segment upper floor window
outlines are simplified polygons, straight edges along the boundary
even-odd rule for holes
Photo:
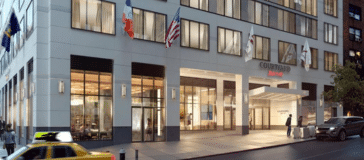
[[[311,14],[309,15],[317,16],[317,0],[299,0],[300,2],[301,3],[295,2],[297,0],[266,0],[268,1],[279,4],[280,5],[303,12],[304,13]]]
[[[304,16],[296,15],[296,34],[308,37],[313,37],[311,38],[317,39],[317,22],[316,20],[305,17]]]
[[[335,67],[338,63],[338,54],[336,53],[329,52],[325,51],[325,71],[335,71]]]
[[[72,0],[72,28],[74,28],[98,32],[109,34],[115,34],[115,3],[111,2],[96,0]]]
[[[241,32],[223,28],[219,27],[218,28],[218,51],[219,53],[223,53],[235,55],[241,56]]]
[[[210,1],[211,11],[217,13],[221,15],[224,15],[228,17],[232,17],[235,18],[240,19],[240,0],[218,0],[216,1]],[[216,6],[216,10],[214,7],[212,6]]]
[[[34,4],[32,0],[28,7],[26,11],[26,34],[27,38],[30,36],[34,29]]]
[[[181,5],[188,6],[194,8],[200,9],[201,10],[208,11],[209,9],[209,1],[207,0],[182,0],[180,1]],[[218,0],[221,1],[223,0]]]
[[[133,8],[134,28],[134,38],[138,39],[142,39],[150,41],[160,42],[163,43],[165,42],[166,22],[166,15],[148,11],[143,10],[135,8]]]
[[[361,64],[362,66],[361,56],[361,52],[357,50],[350,50],[349,53],[350,58],[349,56],[349,58],[350,60],[355,62],[357,64]]]
[[[318,49],[312,48],[310,46],[311,56],[311,63],[310,68],[317,69],[318,69]],[[304,67],[303,63],[301,63],[302,65],[302,67]],[[304,47],[305,46],[302,46],[302,51]]]
[[[252,58],[261,60],[265,60],[269,61],[270,59],[270,39],[268,38],[263,37],[255,35],[255,48],[254,52],[252,56]]]
[[[361,31],[360,29],[356,29],[351,27],[349,29],[349,39],[352,41],[356,41],[360,42],[362,41],[361,36]]]
[[[324,0],[324,13],[332,16],[337,17],[337,2],[339,1],[335,0]]]
[[[349,17],[354,18],[356,20],[361,20],[361,8],[353,5],[351,4],[349,4]]]
[[[19,11],[21,9],[24,3],[24,0],[19,0]]]
[[[297,60],[296,59],[297,55],[296,48],[296,44],[280,41],[279,42],[279,59],[279,63],[281,63],[295,65],[297,64]]]
[[[324,40],[325,42],[337,45],[338,43],[338,27],[334,25],[326,23],[324,23],[324,28],[325,38]]]
[[[192,21],[184,19],[181,19],[181,46],[186,47],[194,48],[204,50],[209,50],[209,25],[204,23]]]

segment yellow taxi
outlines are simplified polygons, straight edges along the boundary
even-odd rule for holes
[[[36,132],[32,143],[25,146],[19,149],[4,159],[9,160],[17,160],[40,159],[50,159],[75,160],[81,159],[104,160],[116,160],[115,156],[108,152],[90,152],[78,144],[73,142],[70,132]]]

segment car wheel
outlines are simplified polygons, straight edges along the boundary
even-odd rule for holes
[[[340,131],[338,138],[338,140],[343,141],[346,139],[346,135],[345,131]]]
[[[360,137],[363,138],[364,138],[364,128],[362,128],[360,133]]]

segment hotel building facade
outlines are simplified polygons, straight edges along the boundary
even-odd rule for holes
[[[292,126],[297,125],[298,116],[303,116],[303,125],[312,125],[321,124],[330,117],[343,115],[342,106],[326,103],[321,93],[332,88],[330,75],[334,74],[334,65],[343,61],[343,40],[342,0],[301,0],[300,4],[291,0],[198,0],[157,0],[131,1],[133,7],[134,39],[123,33],[122,16],[126,0],[1,0],[1,32],[5,27],[12,7],[19,21],[21,31],[12,37],[11,52],[1,51],[1,75],[0,79],[1,115],[16,131],[18,144],[30,143],[35,131],[70,131],[75,141],[89,148],[124,143],[162,141],[179,141],[181,133],[199,130],[238,130],[242,135],[249,134],[249,130],[263,130],[286,129],[285,122],[289,114],[292,114]],[[171,48],[165,49],[165,35],[176,11],[180,7],[180,37],[174,41]],[[308,72],[301,64],[300,57],[306,39],[311,47],[312,63]],[[254,28],[255,41],[252,61],[245,62],[245,50],[251,26]]]

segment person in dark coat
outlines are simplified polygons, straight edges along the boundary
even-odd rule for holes
[[[14,148],[16,148],[15,139],[15,134],[14,130],[11,129],[11,124],[7,124],[6,126],[6,130],[4,134],[2,135],[4,138],[5,139],[4,146],[3,148],[7,150],[8,156],[14,152]]]
[[[302,118],[304,117],[300,116],[298,120],[298,127],[302,127]]]
[[[287,119],[286,124],[287,128],[288,126],[287,132],[287,136],[290,136],[291,130],[291,119],[292,115],[291,113]]]

